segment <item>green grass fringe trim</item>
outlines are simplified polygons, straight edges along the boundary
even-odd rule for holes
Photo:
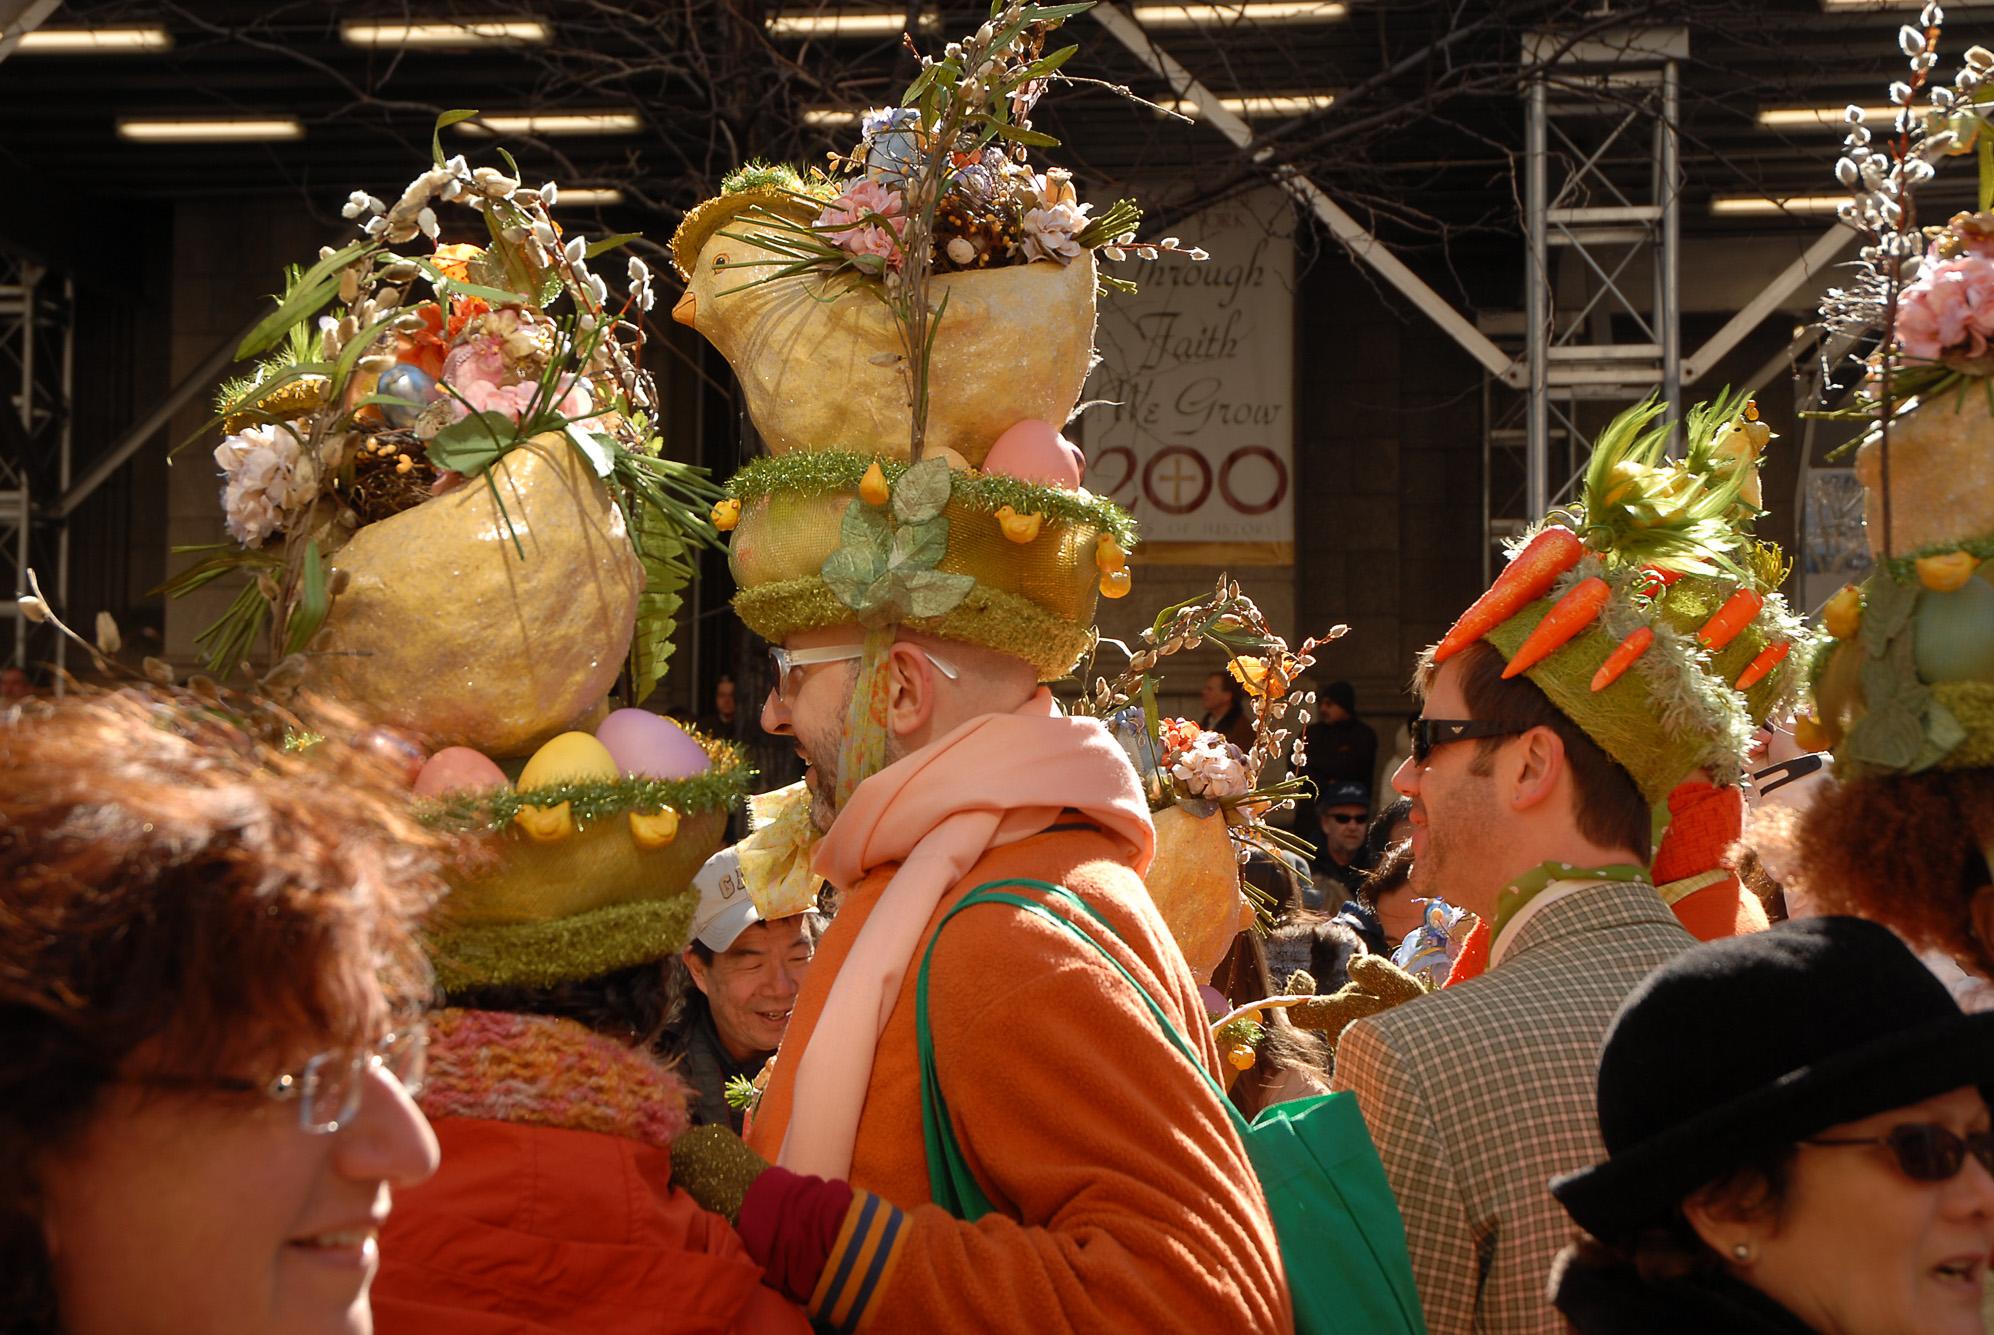
[[[425,941],[441,987],[447,993],[475,986],[522,986],[545,988],[564,982],[584,980],[674,955],[685,947],[699,894],[691,888],[667,900],[649,900],[613,905],[560,920],[438,930]]]
[[[692,733],[713,760],[712,769],[684,779],[664,780],[635,777],[564,784],[522,792],[510,790],[454,794],[422,805],[421,820],[434,827],[466,832],[506,829],[522,806],[548,808],[567,801],[578,825],[629,813],[654,813],[667,805],[683,816],[731,808],[743,800],[755,771],[747,764],[744,752],[735,744]]]
[[[978,585],[952,610],[940,618],[909,618],[904,624],[917,631],[975,644],[1023,659],[1036,667],[1042,681],[1056,681],[1069,675],[1089,645],[1089,629],[1061,619],[1020,596]],[[743,622],[762,638],[778,643],[791,634],[854,622],[855,616],[820,577],[767,583],[737,592],[732,604]]]
[[[1917,584],[1922,583],[1916,567],[1917,560],[1927,557],[1946,555],[1956,552],[1967,552],[1984,561],[1994,557],[1994,534],[1988,534],[1964,541],[1930,544],[1906,555],[1887,558],[1882,563],[1900,583]]]
[[[1950,711],[1966,733],[1966,740],[1938,762],[1938,768],[1946,770],[1973,769],[1994,767],[1994,683],[1974,681],[1932,683],[1929,687],[1932,697]]]
[[[1125,551],[1133,551],[1136,541],[1135,522],[1127,512],[1104,498],[1083,495],[998,474],[969,474],[958,470],[951,473],[953,498],[972,508],[991,515],[1006,504],[1021,514],[1040,513],[1049,521],[1089,525],[1113,535]],[[748,503],[772,494],[817,495],[856,491],[869,466],[877,461],[889,483],[896,482],[909,466],[904,460],[847,451],[792,452],[779,456],[765,456],[752,461],[725,484],[726,494]]]

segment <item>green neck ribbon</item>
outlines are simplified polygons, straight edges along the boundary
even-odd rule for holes
[[[1634,864],[1618,864],[1595,868],[1583,868],[1567,862],[1547,861],[1511,880],[1498,895],[1494,920],[1491,926],[1491,941],[1500,937],[1504,929],[1523,907],[1557,881],[1594,881],[1647,882],[1650,876],[1645,868]]]

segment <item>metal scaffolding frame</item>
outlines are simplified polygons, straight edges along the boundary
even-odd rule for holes
[[[1571,497],[1585,464],[1576,404],[1585,400],[1625,405],[1657,393],[1677,417],[1686,376],[1680,330],[1679,64],[1689,53],[1686,28],[1629,28],[1574,43],[1554,33],[1533,34],[1526,44],[1526,61],[1539,71],[1526,84],[1525,225],[1527,252],[1522,362],[1527,374],[1521,417],[1523,480],[1519,514],[1503,514],[1508,504],[1492,502],[1485,520],[1489,545]],[[1559,271],[1575,266],[1585,282],[1586,298],[1570,310],[1559,309]],[[1490,415],[1488,451],[1514,450],[1516,427]],[[1629,173],[1628,148],[1640,144],[1646,172]],[[1634,291],[1631,280],[1646,270],[1647,292]],[[1553,441],[1561,436],[1564,447],[1554,459]],[[1633,333],[1623,342],[1615,325]]]
[[[4,657],[16,665],[26,663],[30,633],[20,605],[31,560],[33,496],[37,480],[67,487],[72,457],[72,393],[74,369],[74,281],[28,259],[0,250],[0,385],[5,385],[5,406],[19,427],[5,434],[26,445],[11,458],[0,450],[0,590],[10,590],[12,595],[0,600],[0,616],[11,623],[11,640]],[[67,591],[68,536],[66,523],[58,530],[55,598],[59,606]]]

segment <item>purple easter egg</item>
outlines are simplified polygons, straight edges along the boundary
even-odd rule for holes
[[[595,734],[625,776],[664,779],[682,779],[705,771],[711,762],[702,745],[671,720],[640,708],[624,708],[611,712],[598,727]]]

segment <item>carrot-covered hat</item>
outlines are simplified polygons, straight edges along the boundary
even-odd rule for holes
[[[1553,513],[1517,550],[1509,566],[1429,653],[1435,664],[1484,639],[1507,660],[1506,676],[1525,675],[1633,778],[1650,804],[1659,804],[1693,769],[1704,768],[1721,784],[1738,781],[1753,728],[1790,700],[1800,685],[1806,633],[1777,591],[1786,569],[1780,551],[1750,535],[1759,507],[1758,456],[1773,434],[1743,397],[1725,397],[1687,413],[1685,457],[1671,462],[1665,457],[1670,423],[1655,424],[1663,408],[1651,400],[1617,416],[1596,440],[1578,504]]]

